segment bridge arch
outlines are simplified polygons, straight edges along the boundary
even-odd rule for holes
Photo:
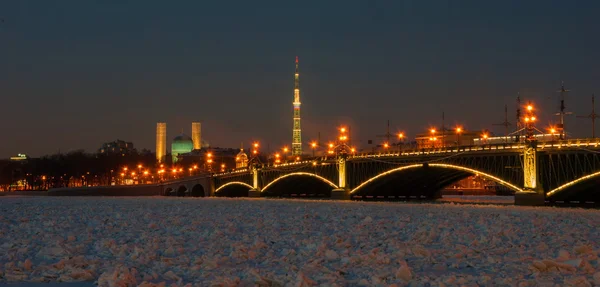
[[[286,194],[300,194],[314,191],[316,195],[321,194],[330,194],[332,189],[336,189],[339,187],[329,180],[321,176],[312,173],[302,172],[293,172],[295,173],[286,174],[279,177],[270,182],[262,188],[261,193],[266,194],[281,195],[282,193],[273,192],[271,189],[278,184],[284,184],[288,181],[290,181],[290,185],[286,185]],[[295,182],[295,184],[291,184],[292,180],[301,177],[308,177],[313,180],[306,181],[306,180]]]
[[[179,197],[181,197],[185,196],[185,193],[189,191],[188,190],[187,186],[183,185],[180,185],[177,189],[177,193],[175,194]]]
[[[173,188],[169,187],[165,189],[164,194],[166,196],[170,196],[173,191]]]
[[[400,167],[389,170],[381,173],[367,180],[354,188],[350,192],[351,195],[356,194],[367,186],[391,174],[403,171],[420,168],[427,167],[433,167],[458,171],[463,172],[469,174],[474,174],[496,182],[509,188],[517,192],[522,192],[522,189],[515,185],[502,179],[487,173],[482,172],[474,169],[456,165],[449,164],[435,163],[426,163],[424,164],[414,164]]]
[[[215,196],[236,197],[241,197],[248,196],[248,191],[253,188],[252,186],[246,183],[237,181],[233,181],[235,182],[229,182],[225,184],[222,185],[215,190]]]
[[[204,197],[206,196],[204,186],[203,188],[202,184],[197,184],[192,187],[191,195],[194,197]]]
[[[557,197],[559,201],[565,199],[569,200],[573,193],[577,193],[577,191],[572,192],[568,195],[563,195],[563,193],[569,193],[568,190],[575,189],[577,185],[582,185],[581,189],[585,189],[590,187],[589,185],[595,185],[594,180],[600,180],[600,172],[596,172],[591,174],[583,176],[579,178],[572,181],[566,183],[546,193],[546,197]],[[579,200],[578,198],[574,198],[574,200]],[[595,196],[600,197],[600,194]]]

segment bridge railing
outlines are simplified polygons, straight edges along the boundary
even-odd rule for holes
[[[522,142],[514,143],[503,143],[472,145],[454,146],[431,148],[409,148],[407,149],[394,147],[387,150],[381,150],[370,152],[357,152],[348,155],[348,158],[368,158],[397,156],[395,157],[449,154],[454,154],[468,152],[510,151],[515,151],[522,150],[526,145]],[[600,138],[582,138],[580,139],[572,139],[537,142],[538,149],[585,148],[600,148]],[[322,164],[323,162],[335,160],[336,155],[325,155],[298,161],[276,164],[264,164],[260,168],[290,168],[303,165],[312,164]],[[219,176],[250,172],[250,168],[244,168],[222,173],[214,173],[213,176]]]

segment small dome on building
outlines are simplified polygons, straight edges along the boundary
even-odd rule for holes
[[[247,167],[248,163],[248,157],[242,148],[238,154],[236,156],[236,168],[243,168]]]
[[[173,140],[171,146],[171,153],[173,158],[173,162],[177,162],[177,156],[180,154],[188,153],[192,151],[193,149],[193,142],[192,138],[184,134],[183,134],[176,136]]]

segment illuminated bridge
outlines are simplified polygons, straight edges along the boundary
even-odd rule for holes
[[[317,158],[292,163],[273,165],[257,165],[232,172],[213,174],[201,183],[197,179],[189,178],[168,183],[163,186],[164,194],[172,194],[178,190],[181,194],[196,187],[196,194],[216,196],[273,196],[277,197],[300,196],[317,196],[344,199],[376,198],[393,199],[404,199],[418,198],[433,199],[439,197],[443,188],[459,180],[472,175],[478,175],[493,181],[503,188],[515,191],[516,204],[542,204],[546,201],[582,203],[587,202],[600,202],[600,189],[595,188],[600,182],[600,141],[588,139],[577,140],[570,140],[540,143],[514,143],[417,150],[409,150],[381,153],[359,154],[348,154]]]

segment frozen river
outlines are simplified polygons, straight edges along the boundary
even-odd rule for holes
[[[202,286],[309,286],[318,285],[341,286],[487,286],[589,286],[600,285],[600,211],[592,210],[540,207],[519,207],[502,205],[428,204],[247,199],[187,198],[163,198],[20,197],[0,196],[0,284],[11,282],[62,282],[85,281],[90,287],[94,281],[101,286],[134,286],[139,284],[174,283]]]

